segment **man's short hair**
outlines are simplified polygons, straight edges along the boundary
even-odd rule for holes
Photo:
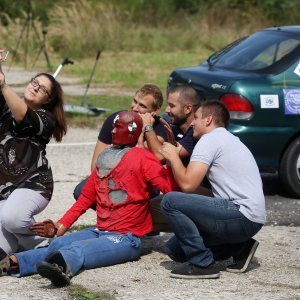
[[[190,85],[183,84],[181,85],[171,85],[169,86],[167,91],[167,95],[175,93],[179,93],[179,101],[183,104],[190,104],[193,106],[193,110],[194,112],[198,109],[200,105],[202,100],[198,92]]]
[[[227,129],[229,124],[230,116],[229,112],[225,105],[221,102],[216,100],[211,100],[213,101],[206,101],[201,104],[202,112],[202,117],[208,117],[206,116],[212,115],[214,122],[217,126],[226,128]]]
[[[148,84],[144,84],[141,88],[136,91],[136,95],[144,97],[143,96],[151,95],[154,99],[153,108],[155,110],[160,109],[163,103],[163,95],[159,86],[155,85],[156,84],[146,83]]]

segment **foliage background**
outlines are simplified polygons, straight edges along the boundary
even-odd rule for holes
[[[83,77],[82,83],[87,82],[98,50],[102,50],[100,61],[93,79],[93,83],[120,89],[125,88],[136,89],[146,82],[153,82],[165,90],[168,76],[174,68],[195,65],[207,58],[210,54],[236,39],[254,32],[264,27],[276,25],[293,25],[300,24],[300,0],[126,0],[13,0],[0,0],[0,29],[1,47],[10,51],[9,60],[14,64],[24,65],[27,69],[34,64],[41,70],[45,70],[45,61],[42,53],[36,60],[36,55],[40,50],[42,38],[45,37],[45,45],[50,58],[52,70],[59,65],[63,58],[68,57],[76,62],[63,69],[65,74]],[[97,97],[90,97],[93,104],[115,109],[128,107],[130,100],[129,96],[120,97],[116,106],[111,93]],[[81,102],[80,98],[73,97],[66,100],[75,104]]]
[[[48,32],[48,45],[50,50],[61,55],[68,55],[76,58],[85,58],[94,53],[94,49],[104,49],[108,51],[137,51],[142,52],[188,50],[201,47],[212,51],[217,49],[233,39],[258,29],[264,26],[299,24],[300,1],[296,0],[165,0],[132,0],[128,1],[118,0],[26,0],[1,0],[0,4],[1,18],[1,36],[5,45],[13,50],[16,38],[21,31],[28,16],[32,16],[39,33],[45,28]]]

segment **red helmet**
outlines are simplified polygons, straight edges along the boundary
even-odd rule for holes
[[[113,122],[112,139],[112,143],[115,145],[135,145],[137,142],[140,135],[142,131],[143,126],[143,122],[139,114],[133,111],[122,111],[116,116]]]

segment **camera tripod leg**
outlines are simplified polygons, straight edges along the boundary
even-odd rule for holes
[[[13,56],[15,56],[16,55],[19,48],[20,43],[22,39],[23,35],[25,31],[29,25],[29,17],[27,17],[26,21],[25,21],[23,26],[19,37],[17,42],[17,46],[16,46],[15,50],[12,51]],[[8,71],[9,71],[12,65],[13,61],[13,59],[11,59],[11,62],[9,66]]]
[[[39,41],[41,46],[40,47],[38,54],[36,57],[36,58],[33,63],[32,68],[33,69],[42,51],[43,51],[44,55],[46,59],[47,65],[50,72],[52,69],[50,62],[50,61],[46,47],[46,37],[47,31],[45,30],[42,31],[43,35],[43,39],[42,41],[39,35],[36,27],[34,23],[34,20],[32,20],[32,27],[34,30],[35,34]]]

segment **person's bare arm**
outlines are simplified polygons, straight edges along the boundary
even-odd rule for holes
[[[14,118],[17,123],[23,120],[28,108],[27,105],[24,100],[7,85],[5,81],[5,76],[2,70],[1,63],[0,65],[0,87],[3,95],[5,99],[6,103],[10,109],[12,114]]]
[[[164,141],[163,138],[157,136],[153,129],[152,131],[145,132],[144,134],[146,141],[144,142],[150,152],[154,154],[158,160],[159,160],[163,163],[165,163],[165,159],[164,157],[159,151]]]
[[[160,151],[160,152],[169,162],[171,166],[174,177],[177,183],[180,187],[183,192],[194,192],[199,186],[203,180],[208,170],[209,166],[203,163],[197,162],[190,162],[187,168],[185,168],[179,156],[175,146],[174,146],[169,143],[164,143]]]
[[[92,159],[91,166],[91,172],[94,169],[97,159],[100,154],[108,145],[109,144],[106,144],[98,140],[95,147]]]
[[[159,160],[164,163],[165,159],[164,158],[159,152],[160,147],[161,147],[164,140],[162,137],[156,135],[155,131],[154,130],[148,131],[145,130],[145,127],[149,126],[153,126],[155,120],[151,113],[147,113],[143,114],[140,114],[141,117],[143,121],[143,140],[144,138],[143,144],[145,149],[147,149],[154,154],[157,158]]]
[[[144,148],[149,149],[149,151],[153,153],[161,162],[165,163],[165,159],[163,155],[159,151],[162,145],[165,140],[161,137],[156,135],[155,131],[153,130],[151,131],[146,131],[144,132],[145,140],[144,144],[145,142]],[[167,142],[171,143],[172,145],[176,145],[176,147],[178,154],[181,159],[185,157],[189,156],[189,152],[179,143],[181,142],[176,142],[173,132],[170,126],[164,119],[160,118],[160,122],[163,124],[167,134]],[[143,125],[145,129],[145,126],[149,125],[153,126],[154,122],[154,119],[152,115],[148,113],[142,115],[141,116],[143,120]]]

